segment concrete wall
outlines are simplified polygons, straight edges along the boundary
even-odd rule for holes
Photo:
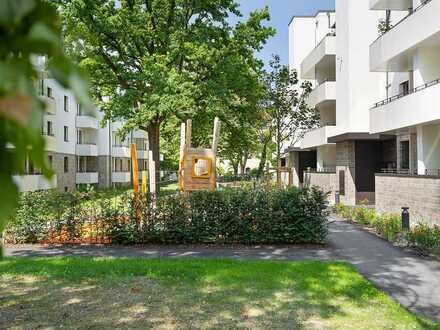
[[[421,220],[434,224],[440,225],[440,177],[419,176],[415,177],[378,174],[375,179],[376,183],[376,211],[380,212],[395,213],[401,213],[401,207],[410,207],[411,223],[413,224]]]
[[[357,199],[355,181],[355,141],[347,141],[349,142],[336,143],[336,160],[337,164],[336,169],[338,184],[339,186],[339,176],[340,171],[344,171],[345,194],[340,196],[341,203],[348,205],[355,205]]]
[[[76,156],[73,154],[68,154],[49,152],[45,154],[48,156],[51,155],[52,157],[52,167],[57,176],[57,188],[60,192],[71,191],[75,190],[76,186]],[[64,157],[68,157],[68,171],[66,174],[64,171]]]
[[[324,145],[317,148],[317,169],[322,169],[334,167],[336,166],[336,145]]]

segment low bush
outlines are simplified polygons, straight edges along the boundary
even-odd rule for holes
[[[358,223],[362,225],[373,227],[375,226],[377,217],[374,209],[368,208],[364,206],[360,206],[362,207],[353,208],[352,212],[351,213],[351,218]]]
[[[317,189],[313,188],[302,189],[292,188],[284,190],[265,188],[256,189],[224,189],[211,192],[196,192],[187,197],[178,194],[166,196],[159,196],[151,207],[151,196],[140,196],[136,198],[131,194],[125,194],[120,198],[101,196],[97,192],[66,194],[40,192],[23,194],[20,199],[20,206],[15,217],[9,224],[6,231],[6,239],[11,242],[22,243],[32,242],[91,243],[139,244],[148,243],[241,243],[245,244],[264,243],[325,243],[327,235],[326,195]]]
[[[377,233],[386,239],[390,241],[395,241],[399,235],[402,231],[401,218],[398,214],[382,214],[376,218],[374,223],[374,227]]]
[[[431,227],[425,223],[419,223],[411,228],[411,230],[406,234],[406,238],[410,246],[416,248],[420,250],[426,254],[432,253],[440,255],[440,226],[435,226]]]

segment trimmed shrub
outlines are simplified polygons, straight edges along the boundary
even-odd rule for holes
[[[353,209],[351,213],[351,216],[353,220],[362,225],[373,227],[375,226],[376,218],[376,214],[375,210],[370,208],[365,207],[361,206],[363,207],[358,207]]]
[[[326,195],[315,188],[300,189],[292,188],[284,190],[265,188],[256,189],[227,189],[210,192],[204,191],[194,193],[187,197],[178,194],[158,197],[152,205],[151,196],[140,196],[136,198],[131,194],[125,194],[118,198],[102,196],[96,193],[54,194],[52,199],[46,194],[41,205],[54,204],[54,209],[46,207],[38,208],[34,197],[41,193],[29,193],[23,197],[23,202],[15,218],[7,227],[7,240],[18,243],[33,242],[63,242],[67,243],[92,242],[123,244],[164,243],[240,243],[244,244],[263,243],[325,243],[327,235]],[[34,225],[32,219],[38,219]],[[28,228],[33,223],[32,230]]]
[[[426,254],[432,253],[440,255],[440,226],[435,226],[431,227],[425,223],[419,223],[411,228],[411,230],[406,234],[406,238],[410,246],[416,248],[420,250]]]
[[[402,231],[401,224],[401,217],[397,214],[384,214],[377,217],[374,223],[374,227],[378,234],[390,241],[395,241],[399,235]]]

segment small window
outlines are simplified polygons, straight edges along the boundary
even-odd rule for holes
[[[82,109],[80,104],[78,102],[77,107],[77,115],[80,116],[82,115]]]
[[[47,134],[48,136],[52,136],[54,135],[53,130],[53,125],[51,121],[47,121]]]
[[[211,174],[211,159],[206,157],[194,157],[192,163],[192,177],[195,178],[201,178],[206,179],[210,178]]]
[[[64,163],[63,165],[64,169],[64,173],[67,173],[69,170],[69,164],[68,157],[64,157]]]
[[[52,98],[53,98],[53,94],[52,89],[51,87],[47,87],[46,91],[47,95],[47,97]]]
[[[68,187],[66,185],[64,188],[64,192],[68,192]]]
[[[48,155],[48,162],[50,167],[52,167],[53,163],[53,156],[52,155]]]
[[[286,167],[286,158],[281,158],[280,161],[280,166],[282,167]]]
[[[64,98],[64,111],[67,112],[68,112],[68,96],[65,95]]]
[[[64,126],[64,141],[66,142],[70,141],[68,139],[68,126]]]

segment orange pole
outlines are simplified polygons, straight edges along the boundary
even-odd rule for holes
[[[138,193],[139,189],[138,169],[137,157],[137,153],[136,146],[133,142],[131,145],[131,155],[132,167],[133,189],[134,193]]]

